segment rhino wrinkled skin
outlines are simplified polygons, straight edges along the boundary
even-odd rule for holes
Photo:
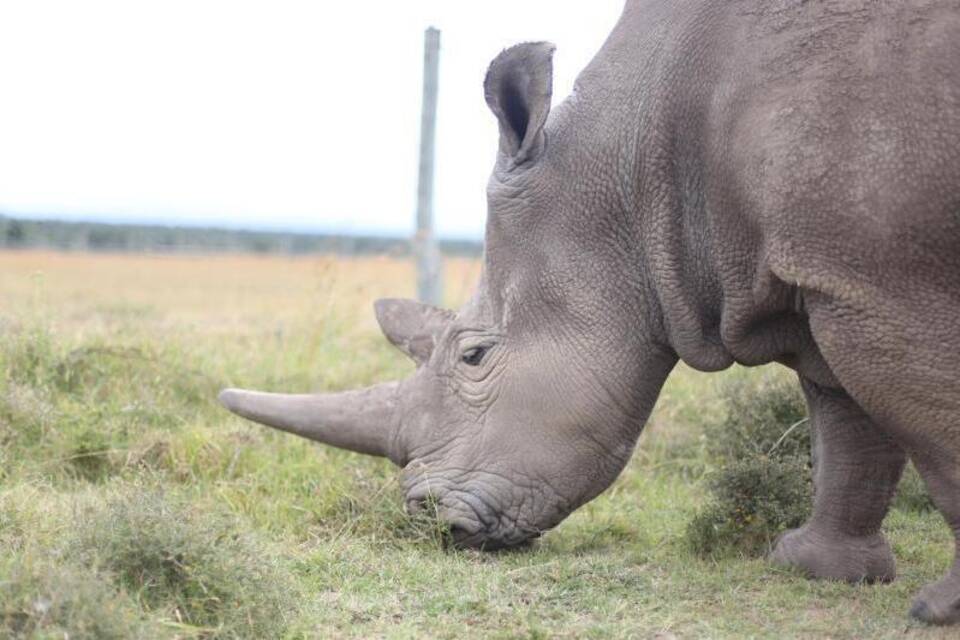
[[[375,311],[387,338],[417,362],[409,379],[344,393],[295,396],[228,390],[220,396],[227,407],[245,417],[322,442],[391,459],[402,468],[408,507],[414,510],[431,496],[459,545],[490,549],[521,544],[549,529],[610,485],[627,461],[662,385],[678,359],[701,371],[777,362],[796,370],[808,402],[815,439],[815,505],[808,524],[781,537],[772,558],[818,577],[855,581],[893,580],[894,558],[880,528],[908,455],[916,465],[955,537],[960,537],[960,2],[751,0],[711,1],[630,0],[607,42],[577,80],[573,93],[551,111],[553,45],[529,42],[506,50],[492,62],[484,84],[486,101],[499,122],[500,148],[489,186],[483,276],[473,299],[456,313],[401,300],[380,300]],[[923,620],[944,624],[960,620],[960,561],[956,560],[944,579],[921,590],[910,613]]]

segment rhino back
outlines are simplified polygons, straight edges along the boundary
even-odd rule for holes
[[[893,294],[919,280],[955,290],[960,270],[960,2],[842,3],[842,11],[820,3],[807,3],[754,26],[756,38],[742,38],[741,52],[762,41],[761,54],[740,53],[735,59],[755,57],[748,66],[754,79],[737,81],[740,93],[716,109],[716,118],[726,123],[712,150],[714,163],[727,158],[730,182],[714,184],[719,201],[735,205],[717,207],[718,211],[745,210],[762,231],[766,258],[780,277],[818,290],[851,278]],[[733,77],[743,77],[743,67],[726,71]]]
[[[622,200],[635,211],[632,233],[643,246],[644,268],[658,290],[666,329],[680,357],[698,369],[720,369],[736,360],[751,365],[778,359],[799,367],[824,384],[833,382],[810,333],[803,295],[818,293],[864,305],[908,291],[926,290],[930,301],[959,313],[960,251],[960,2],[806,2],[799,0],[670,3],[659,0],[631,0],[602,50],[580,76],[574,96],[556,120],[556,139],[563,144],[563,127],[576,117],[578,145],[586,138],[612,158]]]

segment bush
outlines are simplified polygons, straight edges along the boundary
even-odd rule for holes
[[[712,500],[688,524],[686,538],[696,554],[713,556],[734,550],[753,555],[767,552],[778,534],[786,529],[796,527],[803,523],[809,515],[812,497],[810,470],[806,461],[800,458],[779,459],[765,456],[754,456],[732,463],[713,477],[710,486]]]
[[[766,552],[779,534],[785,529],[799,526],[809,515],[812,499],[812,477],[810,465],[810,430],[805,421],[805,405],[796,383],[782,376],[765,373],[758,376],[742,377],[726,384],[721,392],[726,415],[722,420],[705,427],[708,449],[722,466],[710,476],[709,487],[710,497],[704,507],[687,526],[686,541],[697,555],[716,556],[730,551],[753,555]]]
[[[697,554],[712,556],[737,551],[751,555],[766,552],[781,531],[801,525],[809,515],[813,494],[810,455],[810,429],[805,420],[806,408],[802,394],[794,381],[777,373],[765,373],[755,376],[742,376],[727,382],[720,390],[725,413],[723,419],[705,426],[707,448],[721,467],[710,476],[710,498],[687,526],[686,541]],[[917,471],[910,465],[905,471],[893,503],[894,508],[923,513],[935,508]]]
[[[77,512],[74,537],[67,547],[65,556],[92,569],[113,576],[117,586],[135,595],[147,611],[203,633],[207,637],[276,637],[281,635],[299,600],[291,578],[276,555],[248,533],[243,533],[240,522],[223,512],[201,512],[182,501],[155,491],[135,491],[118,496],[103,506],[92,506]]]
[[[726,381],[719,392],[725,409],[724,419],[705,426],[709,452],[721,461],[736,461],[748,456],[769,455],[781,459],[810,457],[810,428],[804,421],[807,415],[806,404],[797,382],[791,377],[765,371],[753,376],[742,376]]]

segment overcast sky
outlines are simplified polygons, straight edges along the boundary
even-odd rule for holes
[[[623,0],[562,1],[558,0],[391,0],[287,2],[283,1],[22,1],[0,2],[0,213],[66,218],[225,225],[240,227],[407,233],[413,228],[421,94],[423,29],[432,24],[442,31],[435,205],[438,233],[448,237],[480,237],[485,215],[484,188],[496,150],[496,126],[482,99],[482,80],[487,64],[502,48],[523,40],[551,40],[559,46],[555,59],[555,102],[569,93],[575,77],[600,46],[619,15]]]

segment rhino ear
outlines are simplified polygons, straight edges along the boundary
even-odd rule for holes
[[[500,133],[500,152],[508,161],[508,169],[538,157],[544,146],[543,128],[549,115],[552,93],[552,59],[555,48],[553,44],[545,42],[519,44],[505,50],[493,60],[487,72],[484,86],[486,102],[498,120]]]
[[[435,345],[436,338],[453,318],[453,312],[406,299],[379,299],[374,304],[377,320],[384,334],[390,342],[414,360],[419,366],[429,359]]]

